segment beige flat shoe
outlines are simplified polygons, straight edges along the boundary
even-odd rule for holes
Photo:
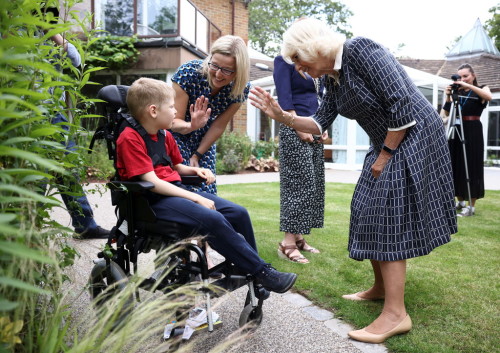
[[[371,298],[360,297],[362,296],[358,295],[362,292],[358,292],[353,294],[342,295],[342,298],[347,300],[358,301],[371,301],[382,300],[386,297],[383,296]]]
[[[410,316],[407,314],[406,316],[397,326],[383,334],[377,334],[371,333],[363,329],[349,332],[348,335],[349,337],[358,341],[369,343],[382,343],[387,339],[395,335],[406,333],[410,331],[412,327],[412,322]]]

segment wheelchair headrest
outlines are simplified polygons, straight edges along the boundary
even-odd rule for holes
[[[127,93],[130,86],[120,85],[109,85],[100,89],[97,95],[97,98],[101,99],[107,102],[111,110],[117,111],[121,108],[127,108],[126,99]]]

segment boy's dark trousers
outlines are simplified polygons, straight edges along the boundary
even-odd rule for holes
[[[192,201],[181,197],[172,197],[155,194],[151,194],[148,198],[152,208],[159,219],[176,222],[187,226],[197,231],[199,236],[207,236],[207,240],[211,247],[240,269],[250,274],[254,274],[262,269],[266,263],[258,256],[253,229],[249,214],[244,207],[206,192],[195,192],[200,195],[215,202],[216,210],[211,210]]]

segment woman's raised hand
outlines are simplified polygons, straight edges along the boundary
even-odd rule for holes
[[[208,98],[202,96],[197,98],[195,104],[191,104],[190,109],[191,123],[191,127],[192,131],[199,129],[206,125],[207,122],[210,117],[211,112],[211,108],[207,108],[209,103]]]
[[[284,115],[282,109],[274,98],[270,95],[271,94],[260,87],[256,86],[249,91],[254,95],[249,97],[251,101],[251,104],[273,119],[278,120]]]

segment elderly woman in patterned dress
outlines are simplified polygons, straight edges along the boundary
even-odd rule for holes
[[[379,343],[394,335],[411,331],[412,324],[404,303],[404,297],[407,259],[428,254],[435,248],[450,241],[451,235],[457,231],[451,167],[445,132],[439,115],[414,84],[399,63],[385,48],[370,39],[359,37],[347,41],[318,20],[308,19],[293,24],[284,34],[282,52],[284,58],[294,63],[297,71],[306,72],[313,77],[324,76],[326,92],[318,111],[313,117],[299,117],[283,111],[275,100],[260,87],[253,88],[252,104],[276,120],[302,131],[318,135],[327,129],[339,114],[357,121],[370,137],[371,146],[366,156],[362,173],[355,189],[351,205],[350,233],[348,247],[350,257],[357,260],[371,260],[375,282],[369,290],[342,296],[350,300],[384,300],[383,312],[369,325],[363,329],[349,332],[351,338],[364,342]]]
[[[238,36],[226,35],[216,40],[212,45],[210,55],[204,60],[192,60],[180,66],[172,78],[174,89],[176,93],[175,104],[177,114],[171,129],[184,159],[184,164],[198,167],[209,168],[216,176],[216,147],[215,143],[222,134],[230,121],[248,96],[250,85],[248,81],[250,64],[247,48],[244,41]],[[201,99],[201,104],[208,100],[211,113],[207,119],[190,119],[196,99]],[[208,185],[203,184],[201,191],[217,194],[216,183]]]

